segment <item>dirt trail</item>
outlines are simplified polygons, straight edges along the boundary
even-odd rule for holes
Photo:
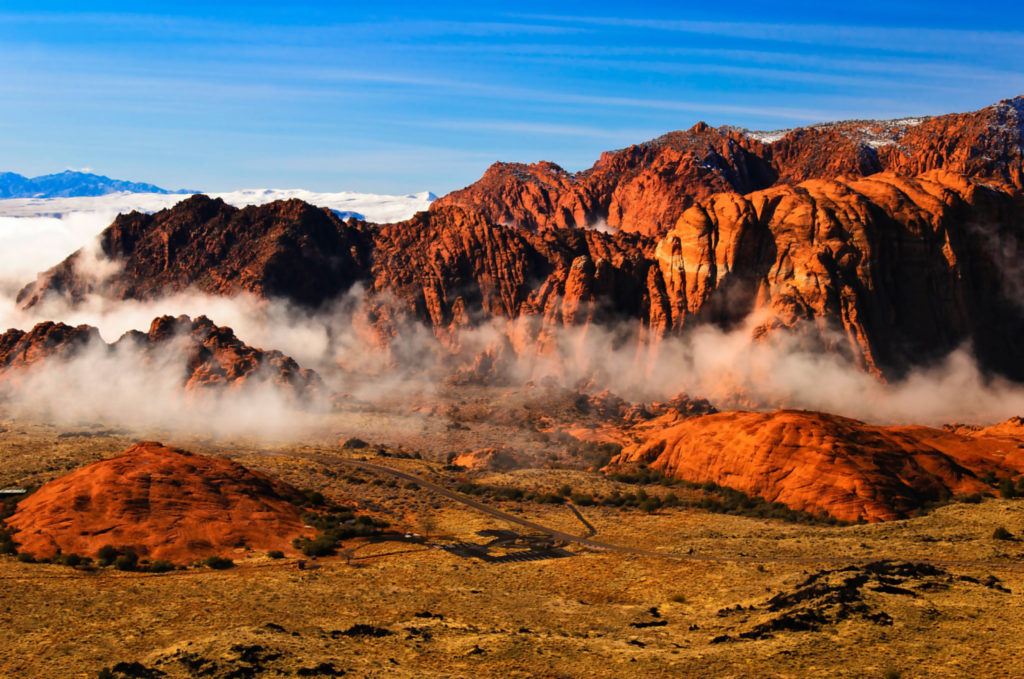
[[[865,557],[748,557],[742,556],[730,557],[689,554],[677,554],[646,550],[611,544],[567,533],[530,521],[500,510],[415,475],[370,462],[310,454],[299,455],[324,463],[333,462],[368,471],[391,475],[407,481],[411,481],[438,494],[501,520],[522,526],[551,536],[556,539],[598,551],[611,551],[683,561],[714,563],[742,563],[845,564],[868,563],[881,560],[879,556]],[[962,560],[909,559],[905,557],[894,557],[895,560],[908,560],[946,567],[979,567],[1024,570],[1024,563]],[[587,526],[591,525],[572,507],[576,514]]]

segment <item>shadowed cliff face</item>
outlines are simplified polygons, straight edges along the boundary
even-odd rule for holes
[[[152,215],[135,212],[120,216],[100,235],[99,252],[79,251],[20,291],[17,302],[25,307],[40,303],[42,295],[55,292],[76,301],[92,293],[115,299],[148,299],[193,287],[224,296],[244,289],[268,297],[285,297],[307,306],[315,306],[340,294],[359,278],[362,270],[361,235],[330,212],[294,199],[240,209],[228,205],[221,200],[198,195]],[[102,265],[106,259],[118,263],[112,271]]]

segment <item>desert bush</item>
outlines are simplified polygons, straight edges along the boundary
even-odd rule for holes
[[[97,555],[97,561],[100,566],[108,566],[116,559],[119,553],[115,547],[111,545],[105,545],[98,550]]]
[[[73,567],[77,566],[83,563],[83,559],[80,555],[73,553],[64,554],[59,557],[58,562],[59,563],[66,566]]]
[[[1014,482],[1010,479],[1007,478],[1002,480],[999,485],[1000,495],[1004,498],[1012,498],[1016,496],[1016,488]]]
[[[171,571],[176,569],[176,566],[171,562],[164,560],[155,560],[146,567],[146,571],[153,573],[162,573]]]
[[[314,538],[303,537],[297,538],[293,541],[293,546],[301,551],[304,555],[312,557],[327,556],[335,553],[335,549],[337,540],[322,534]]]
[[[589,493],[572,493],[571,499],[574,504],[582,506],[590,506],[595,504],[594,498]]]
[[[272,559],[283,559],[285,556],[282,550],[272,550],[267,553],[268,557]]]
[[[126,571],[132,571],[137,569],[139,558],[133,551],[126,551],[125,553],[115,558],[113,564],[117,570]]]
[[[639,508],[648,513],[653,512],[661,508],[662,502],[660,498],[656,496],[650,496],[642,501]]]
[[[687,599],[684,593],[674,593],[670,598],[671,601],[682,604],[687,602]]]
[[[993,531],[992,538],[996,540],[1001,540],[1006,541],[1014,539],[1012,535],[1004,526],[999,526]]]
[[[308,489],[303,491],[303,494],[306,504],[318,507],[326,505],[326,499],[323,494],[318,491]]]
[[[17,558],[18,562],[29,563],[35,563],[36,561],[34,557],[30,554],[22,552],[23,553],[18,553]]]
[[[535,502],[542,504],[559,504],[564,503],[564,497],[555,493],[535,493],[526,497],[530,499]]]
[[[630,472],[618,472],[607,475],[611,480],[634,485],[648,485],[652,484],[673,485],[675,481],[667,478],[662,472],[644,467],[642,467]]]
[[[14,555],[18,553],[16,545],[11,539],[5,539],[0,542],[0,555]]]
[[[490,495],[496,499],[503,500],[518,500],[524,497],[524,493],[521,489],[511,486],[497,486],[490,489]]]
[[[203,565],[209,568],[217,570],[223,570],[231,568],[236,564],[229,558],[217,556],[210,556],[203,561]]]

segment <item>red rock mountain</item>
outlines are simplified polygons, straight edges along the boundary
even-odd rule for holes
[[[135,212],[117,217],[112,225],[102,233],[100,245],[104,255],[123,265],[110,277],[98,277],[89,269],[84,252],[77,252],[21,291],[17,301],[25,307],[36,305],[44,293],[56,293],[77,301],[91,292],[114,298],[145,299],[194,286],[217,295],[246,290],[268,297],[283,297],[301,304],[316,305],[341,293],[358,278],[361,239],[357,229],[347,229],[330,210],[314,207],[298,200],[280,201],[264,206],[239,209],[197,194],[171,208],[152,215]]]
[[[18,509],[5,523],[14,530],[21,551],[42,559],[60,553],[94,557],[103,545],[132,549],[140,556],[183,564],[211,555],[231,556],[238,547],[262,551],[274,549],[289,550],[292,538],[308,532],[301,518],[301,494],[293,487],[226,460],[204,457],[151,442],[142,442],[115,458],[103,460],[50,482],[18,504]]]
[[[531,229],[583,227],[603,222],[613,228],[659,236],[669,230],[687,207],[719,192],[747,193],[777,184],[796,184],[810,179],[862,176],[888,171],[913,177],[938,168],[980,179],[1009,183],[1019,189],[1024,187],[1024,97],[1016,97],[972,113],[890,121],[845,121],[771,133],[753,133],[733,127],[712,128],[703,123],[641,144],[603,154],[591,169],[572,174],[551,163],[522,164],[495,163],[477,183],[438,199],[430,209],[458,205],[478,211],[492,221]]]
[[[360,282],[368,321],[385,342],[410,321],[426,323],[440,339],[457,345],[459,328],[495,319],[525,318],[515,347],[542,345],[550,332],[564,326],[626,321],[645,339],[681,333],[703,322],[730,328],[757,312],[756,337],[779,328],[793,328],[853,357],[867,370],[894,376],[970,342],[985,370],[1024,380],[1024,354],[1019,349],[1024,326],[1024,195],[1021,191],[1024,99],[1018,98],[972,113],[909,121],[834,123],[789,131],[767,145],[762,134],[702,125],[604,156],[587,172],[570,175],[551,164],[493,166],[479,183],[434,202],[430,210],[400,224],[376,225],[346,220],[294,200],[241,210],[198,196],[152,216],[135,214],[119,217],[101,236],[102,251],[121,266],[115,275],[97,280],[81,253],[72,256],[20,292],[20,303],[30,307],[49,294],[76,300],[91,292],[119,299],[144,299],[187,288],[223,295],[242,290],[313,306],[328,302]],[[616,233],[578,227],[604,220]]]
[[[611,462],[612,466],[642,463],[673,478],[699,482],[710,481],[814,514],[828,514],[842,520],[889,520],[902,517],[927,501],[954,494],[993,493],[992,487],[979,479],[988,471],[1000,478],[1015,477],[1024,472],[1024,436],[983,431],[970,435],[925,427],[874,427],[852,419],[816,412],[784,410],[770,413],[726,412],[685,419],[672,419],[665,428],[646,424],[647,438],[642,443],[627,448]]]
[[[10,330],[0,336],[0,379],[18,379],[21,372],[43,363],[82,357],[89,350],[110,354],[122,351],[165,366],[179,356],[183,389],[191,390],[214,386],[239,386],[251,381],[266,380],[289,389],[297,396],[312,397],[322,388],[322,382],[315,372],[300,367],[294,360],[278,351],[266,351],[249,346],[239,340],[231,329],[217,326],[204,315],[194,320],[186,316],[175,317],[165,316],[154,319],[148,332],[130,331],[112,345],[104,343],[97,329],[86,325],[73,327],[60,323],[40,323],[30,331]]]

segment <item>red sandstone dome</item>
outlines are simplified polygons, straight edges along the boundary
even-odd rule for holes
[[[36,557],[51,557],[59,553],[92,556],[104,545],[133,549],[139,556],[185,563],[211,555],[231,556],[239,547],[260,551],[276,549],[289,550],[294,537],[311,532],[302,525],[301,493],[289,485],[227,460],[199,456],[154,442],[140,442],[119,456],[95,463],[50,482],[19,503],[17,511],[5,521],[13,530],[20,550]]]
[[[612,465],[643,463],[671,477],[696,482],[709,481],[811,513],[831,515],[844,521],[898,519],[928,501],[954,494],[993,494],[993,487],[980,479],[989,471],[997,478],[1012,478],[1024,472],[1024,436],[1004,433],[967,435],[922,426],[880,427],[835,415],[805,411],[783,410],[770,413],[726,412],[672,422],[668,427],[651,427],[644,443],[628,448],[612,461]]]

